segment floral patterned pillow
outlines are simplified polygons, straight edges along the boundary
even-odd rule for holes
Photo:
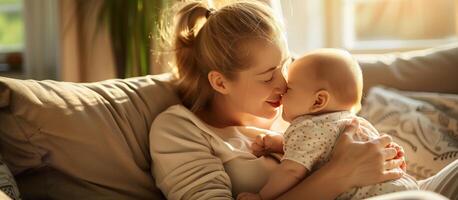
[[[458,158],[458,95],[414,92],[406,92],[380,87],[375,87],[369,91],[359,115],[365,118],[369,121],[378,129],[380,133],[386,133],[392,135],[395,142],[403,146],[406,153],[407,169],[408,173],[420,180],[432,176],[444,167]]]
[[[15,180],[12,174],[7,166],[3,161],[2,157],[0,155],[0,188],[1,192],[2,192],[14,200],[19,200],[20,198],[20,194]]]

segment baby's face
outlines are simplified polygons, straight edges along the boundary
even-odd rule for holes
[[[290,122],[299,116],[309,114],[315,114],[346,110],[351,110],[360,104],[362,88],[362,76],[361,71],[357,63],[353,59],[350,54],[344,51],[335,49],[321,49],[313,52],[309,53],[293,62],[289,67],[288,72],[287,81],[288,91],[282,96],[283,108],[283,118]]]
[[[302,115],[309,114],[309,108],[313,105],[314,101],[314,97],[316,90],[316,83],[313,76],[311,76],[310,68],[307,68],[306,63],[300,60],[297,60],[290,65],[288,70],[287,83],[288,88],[286,93],[282,96],[283,110],[282,116],[285,121],[291,122],[295,118]]]

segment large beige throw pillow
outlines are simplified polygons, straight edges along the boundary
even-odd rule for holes
[[[18,80],[0,77],[0,152],[13,173],[17,175],[27,171],[45,166],[58,170],[63,173],[81,180],[116,192],[120,195],[111,197],[121,199],[147,199],[162,197],[160,192],[156,187],[150,171],[150,163],[148,133],[152,122],[155,116],[170,106],[179,102],[173,90],[168,82],[170,75],[147,76],[121,80],[110,80],[94,83],[74,83],[50,81]]]

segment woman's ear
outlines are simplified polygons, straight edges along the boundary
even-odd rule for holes
[[[229,81],[225,78],[223,74],[217,71],[213,70],[208,73],[208,79],[211,86],[214,90],[222,94],[228,94],[229,92]]]
[[[322,89],[315,93],[315,98],[314,103],[311,108],[310,111],[312,113],[316,113],[325,109],[328,104],[330,100],[330,95],[328,91]]]

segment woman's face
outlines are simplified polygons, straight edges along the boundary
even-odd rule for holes
[[[286,89],[286,82],[281,70],[288,59],[282,55],[282,50],[278,45],[263,41],[250,42],[248,47],[249,53],[250,65],[246,70],[239,72],[236,80],[230,82],[231,87],[231,91],[227,96],[230,103],[233,104],[234,108],[238,108],[240,113],[247,113],[259,117],[271,119],[278,113],[281,102],[281,97],[284,93]]]

